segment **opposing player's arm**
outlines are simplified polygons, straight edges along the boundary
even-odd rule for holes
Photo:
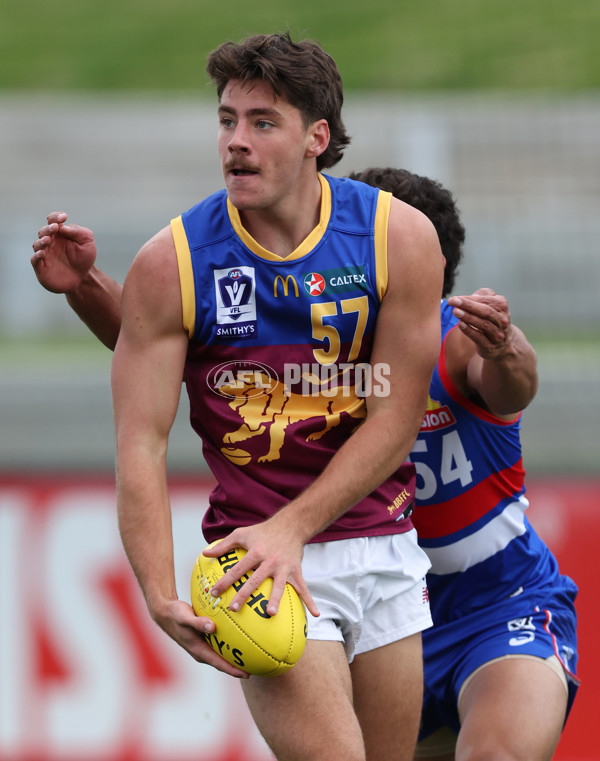
[[[90,330],[107,348],[114,350],[119,335],[121,324],[121,307],[122,285],[113,279],[100,269],[94,266],[76,288],[65,294],[68,304]]]
[[[487,288],[483,288],[468,296],[451,297],[448,301],[454,308],[454,313],[460,320],[458,329],[449,334],[446,343],[446,365],[451,378],[461,392],[486,409],[499,417],[512,418],[531,402],[537,392],[538,382],[536,353],[522,331],[512,323],[506,298]]]
[[[122,325],[114,354],[111,377],[117,447],[117,503],[120,534],[126,553],[144,594],[149,611],[156,622],[196,660],[209,663],[234,676],[245,676],[244,672],[232,666],[214,652],[203,639],[202,632],[214,631],[214,624],[205,618],[196,617],[190,605],[178,599],[175,583],[171,515],[166,473],[166,460],[169,434],[177,411],[188,342],[182,323],[181,299],[175,251],[170,229],[165,228],[143,247],[134,261],[125,283],[122,301]]]
[[[67,215],[63,212],[53,212],[47,216],[47,224],[38,231],[38,236],[33,245],[34,253],[30,260],[40,284],[52,293],[64,293],[70,306],[91,331],[110,349],[114,349],[119,333],[121,318],[121,309],[120,305],[122,286],[95,266],[96,246],[92,230],[78,225],[67,224]]]
[[[240,543],[250,551],[215,588],[217,594],[252,567],[256,571],[232,601],[241,604],[263,579],[269,576],[275,580],[267,612],[274,613],[286,580],[294,585],[314,614],[300,571],[300,561],[304,544],[377,487],[396,470],[406,458],[418,433],[426,407],[430,378],[439,355],[441,330],[439,305],[442,288],[443,260],[437,236],[432,225],[421,213],[399,201],[393,201],[388,236],[389,284],[379,312],[371,363],[385,365],[390,385],[390,393],[385,397],[370,396],[367,401],[368,414],[365,421],[337,452],[318,479],[298,497],[261,525],[237,530],[225,542]]]

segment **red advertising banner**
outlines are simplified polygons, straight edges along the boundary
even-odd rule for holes
[[[0,483],[0,760],[5,761],[188,761],[261,761],[270,757],[250,718],[237,681],[195,662],[151,621],[135,579],[126,560],[117,530],[113,479],[93,481],[61,480],[31,480]],[[172,497],[178,592],[189,601],[189,580],[195,558],[205,545],[201,531],[201,519],[207,503],[209,483],[173,484]]]
[[[152,623],[118,537],[113,478],[27,478],[0,478],[0,761],[266,761],[271,757],[250,718],[237,681],[193,661]],[[588,761],[597,758],[591,732],[597,712],[594,691],[600,681],[600,658],[593,642],[600,623],[592,582],[592,564],[600,535],[600,479],[572,484],[569,480],[535,481],[529,484],[530,519],[557,555],[563,571],[579,584],[580,690],[555,758],[559,761]],[[205,544],[200,527],[211,484],[208,480],[178,480],[171,483],[177,582],[180,597],[189,600],[189,578],[196,557]]]
[[[529,517],[537,531],[550,547],[558,559],[562,573],[569,575],[579,585],[579,594],[576,603],[578,618],[578,674],[581,684],[574,704],[553,761],[597,761],[599,754],[596,741],[593,737],[593,728],[598,718],[598,686],[600,682],[600,654],[597,643],[600,626],[600,610],[594,577],[597,571],[595,563],[600,537],[600,479],[549,479],[527,481],[527,491],[530,504]]]

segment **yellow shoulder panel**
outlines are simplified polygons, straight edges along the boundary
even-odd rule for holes
[[[195,290],[191,254],[181,215],[171,221],[171,229],[176,250],[178,265],[182,298],[183,326],[187,332],[189,337],[192,338],[195,330]]]
[[[376,280],[377,292],[381,301],[386,293],[388,285],[387,237],[392,194],[388,192],[380,190],[378,198],[375,222],[374,234],[375,250]]]

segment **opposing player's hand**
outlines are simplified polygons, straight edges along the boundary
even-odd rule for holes
[[[511,337],[511,319],[507,299],[488,288],[482,288],[468,296],[455,296],[448,299],[448,303],[454,307],[453,313],[460,320],[459,326],[465,335],[474,342],[481,357],[485,359],[493,359],[501,355],[508,345]]]
[[[159,614],[155,612],[153,616],[161,628],[195,660],[212,666],[218,670],[237,678],[249,678],[247,673],[229,663],[211,648],[204,638],[203,634],[212,634],[215,630],[215,623],[208,618],[196,616],[191,606],[182,600],[174,600],[166,604]]]
[[[38,280],[43,287],[54,293],[67,293],[77,288],[95,263],[96,255],[96,247],[92,231],[87,228],[67,223],[67,214],[63,212],[54,212],[47,216],[47,224],[38,231],[38,237],[33,244],[34,253],[30,260]]]
[[[302,576],[301,565],[303,550],[303,544],[285,531],[277,514],[265,522],[248,527],[238,528],[217,544],[204,550],[206,557],[217,557],[236,547],[241,547],[247,550],[247,554],[216,583],[211,592],[214,596],[218,596],[249,572],[253,572],[231,601],[230,608],[237,611],[265,579],[273,578],[272,590],[267,609],[269,615],[276,615],[287,582],[291,584],[303,601],[310,613],[314,616],[320,615],[317,607]]]

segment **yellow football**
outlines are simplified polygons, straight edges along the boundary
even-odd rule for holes
[[[306,642],[307,622],[305,606],[293,587],[287,583],[276,616],[267,614],[266,608],[272,586],[272,579],[268,578],[254,591],[237,613],[229,609],[230,602],[252,571],[229,588],[217,599],[209,593],[215,583],[246,554],[246,549],[236,548],[216,558],[209,558],[200,553],[195,563],[191,578],[191,602],[196,615],[208,617],[215,621],[216,628],[214,634],[204,636],[212,648],[230,663],[253,675],[272,676],[286,672],[298,662],[304,650]]]

